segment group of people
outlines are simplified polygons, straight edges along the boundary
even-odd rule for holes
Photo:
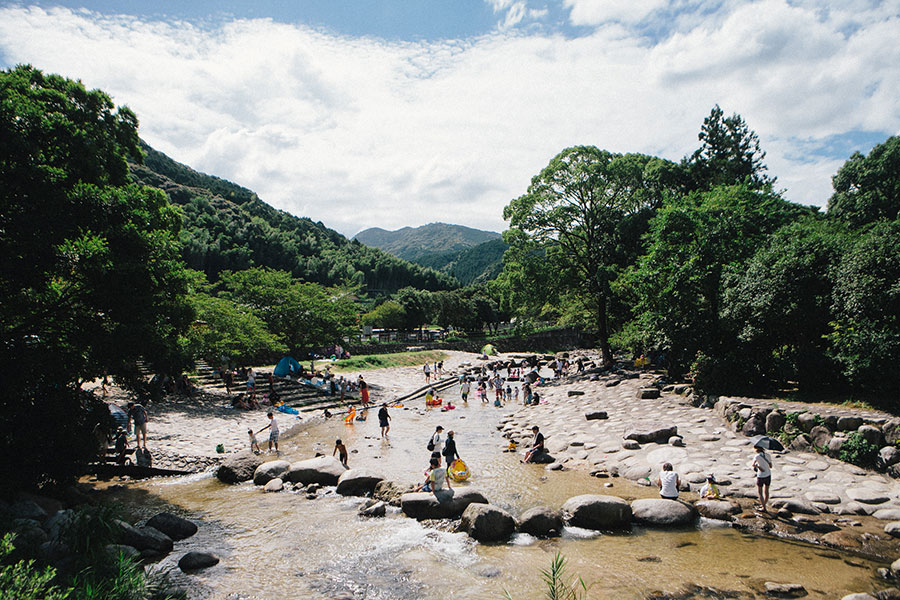
[[[268,445],[269,452],[273,451],[278,452],[279,428],[278,423],[272,411],[266,413],[270,423],[258,431],[254,432],[252,428],[248,430],[251,451],[257,453],[261,452],[256,435],[266,430],[269,430]]]
[[[425,362],[423,369],[426,384],[431,383],[433,377],[436,381],[438,377],[443,376],[444,372],[443,367],[443,360],[439,361],[434,361],[433,363]]]
[[[757,506],[762,512],[767,513],[767,507],[771,482],[772,457],[766,452],[765,442],[761,442],[753,447],[754,455],[750,465],[755,474],[759,504]],[[675,472],[671,463],[665,462],[662,466],[656,482],[661,498],[677,500],[679,495],[681,484],[680,476]],[[708,474],[705,482],[700,491],[701,498],[708,499],[718,499],[720,495],[717,483],[713,474]]]
[[[426,478],[424,482],[416,487],[414,491],[421,491],[432,492],[437,496],[439,491],[445,490],[453,490],[447,472],[448,467],[457,459],[461,460],[457,450],[454,431],[450,430],[446,433],[446,438],[442,439],[443,427],[438,425],[429,440],[426,446],[431,453],[429,464],[424,473]]]

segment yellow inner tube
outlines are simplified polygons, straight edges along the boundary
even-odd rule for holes
[[[448,474],[453,480],[458,482],[467,480],[470,476],[470,473],[465,463],[459,459],[455,459],[448,469]]]

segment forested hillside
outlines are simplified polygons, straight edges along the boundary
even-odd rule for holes
[[[508,246],[500,237],[460,251],[424,255],[414,260],[417,264],[443,272],[454,277],[463,285],[486,283],[496,278],[503,268],[503,255]]]
[[[287,271],[297,278],[326,285],[360,284],[369,292],[392,292],[407,286],[429,290],[451,289],[457,285],[451,276],[413,264],[382,251],[348,239],[318,222],[275,209],[258,198],[252,191],[220,178],[197,172],[142,143],[141,147],[146,156],[143,165],[129,163],[132,176],[139,183],[164,190],[172,203],[181,207],[184,220],[179,238],[184,259],[188,266],[205,273],[213,281],[223,269],[234,271],[260,266]]]
[[[440,223],[433,223],[418,227],[406,227],[393,231],[389,231],[379,228],[370,228],[356,234],[353,238],[366,245],[381,249],[403,259],[416,262],[428,255],[436,254],[455,253],[501,237],[498,233],[470,228],[465,226]]]

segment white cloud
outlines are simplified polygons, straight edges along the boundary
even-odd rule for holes
[[[138,113],[142,136],[154,147],[193,167],[242,184],[276,207],[321,221],[348,235],[371,225],[390,229],[440,220],[502,231],[502,207],[527,189],[530,179],[563,147],[589,143],[618,152],[643,152],[678,159],[696,148],[700,123],[716,102],[728,113],[739,111],[760,136],[771,172],[795,202],[824,204],[830,193],[830,176],[843,161],[832,158],[799,161],[797,140],[813,141],[855,130],[900,132],[900,48],[893,42],[900,27],[896,14],[865,3],[844,13],[809,2],[788,4],[779,0],[728,3],[716,13],[701,0],[685,3],[695,10],[694,19],[674,19],[674,32],[654,44],[622,22],[600,24],[590,35],[573,39],[551,34],[497,33],[472,40],[414,43],[343,37],[267,20],[242,20],[216,25],[150,21],[62,9],[0,8],[0,53],[10,65],[25,61],[103,89]],[[518,0],[493,0],[499,14],[508,15]]]
[[[593,26],[603,24],[610,21],[616,21],[628,23],[635,23],[641,21],[654,12],[664,7],[668,4],[667,0],[563,0],[564,7],[570,10],[570,20],[574,25],[587,26]]]

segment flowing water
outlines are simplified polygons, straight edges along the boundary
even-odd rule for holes
[[[813,598],[839,598],[848,593],[873,590],[876,563],[810,546],[750,536],[707,521],[685,531],[654,531],[635,526],[629,534],[604,534],[568,528],[560,539],[540,540],[520,534],[504,545],[480,545],[446,525],[415,522],[394,509],[383,519],[361,519],[356,512],[363,499],[341,497],[326,489],[314,501],[297,492],[265,493],[250,483],[228,487],[207,474],[182,478],[150,480],[118,492],[118,497],[136,517],[148,517],[167,505],[179,507],[185,516],[203,522],[199,534],[183,542],[158,566],[178,572],[174,564],[189,549],[211,550],[222,558],[218,566],[181,580],[190,582],[199,595],[215,598],[351,598],[382,599],[447,598],[500,599],[507,590],[514,599],[543,598],[540,570],[548,568],[557,551],[567,558],[569,575],[581,577],[590,587],[589,598],[647,598],[659,591],[674,594],[694,584],[720,591],[704,597],[759,597],[766,581],[801,583]],[[580,471],[546,472],[541,466],[520,464],[519,455],[501,452],[507,441],[497,433],[496,422],[507,410],[472,402],[449,412],[420,408],[421,400],[412,408],[392,410],[390,441],[382,441],[374,409],[367,421],[346,425],[340,417],[314,425],[281,443],[282,457],[291,462],[312,457],[316,451],[331,455],[335,438],[341,437],[350,451],[350,466],[370,468],[393,480],[406,483],[421,481],[430,454],[424,446],[437,423],[455,431],[459,452],[474,474],[468,485],[481,489],[492,502],[516,515],[536,505],[558,508],[570,497],[586,493],[610,494],[628,498],[655,496],[655,490],[618,479],[596,479]],[[282,430],[292,420],[280,415]]]

